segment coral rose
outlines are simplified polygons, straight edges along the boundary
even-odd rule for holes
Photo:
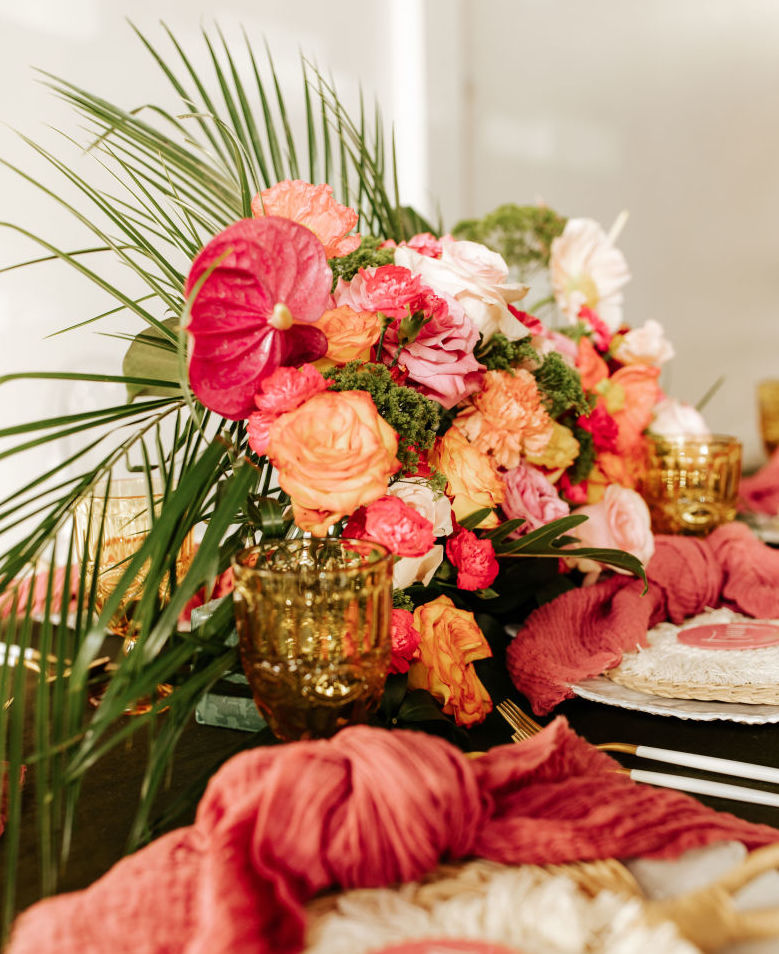
[[[502,503],[504,487],[489,457],[470,443],[461,430],[454,424],[437,443],[430,454],[430,462],[438,470],[443,472],[448,479],[446,491],[451,500],[456,520],[461,521],[477,510],[485,508],[493,509]],[[482,527],[495,526],[498,522],[497,516],[493,514],[480,523]]]
[[[251,205],[253,217],[276,216],[292,220],[310,229],[322,243],[328,258],[341,257],[357,249],[361,243],[360,235],[347,235],[357,225],[358,217],[354,210],[334,200],[332,187],[326,184],[316,185],[300,180],[284,180],[254,196]]]
[[[457,425],[476,448],[490,455],[498,466],[508,469],[518,466],[523,456],[542,453],[553,436],[553,422],[542,405],[535,378],[527,370],[519,369],[513,373],[496,370],[486,372],[483,390],[473,396],[471,405],[456,418]]]
[[[585,391],[591,391],[603,380],[607,379],[609,373],[607,364],[595,348],[588,336],[582,336],[579,345],[576,360],[576,366],[580,374],[582,386]]]
[[[634,555],[645,565],[654,553],[655,544],[648,507],[642,497],[636,491],[613,484],[607,487],[602,500],[598,503],[577,508],[573,513],[586,515],[588,520],[574,529],[574,533],[584,547],[620,549]],[[601,564],[589,559],[567,559],[567,561],[585,573],[599,573],[602,568]],[[625,574],[630,571],[613,568],[616,572]]]
[[[523,518],[525,522],[517,528],[513,535],[519,536],[538,528],[569,513],[569,505],[559,496],[555,487],[541,471],[529,465],[521,464],[503,475],[505,493],[502,509],[509,519]]]
[[[420,660],[412,663],[408,675],[408,687],[426,689],[441,703],[444,712],[453,716],[457,724],[469,726],[482,721],[492,709],[492,700],[476,674],[473,665],[474,660],[491,657],[492,653],[472,614],[456,608],[448,597],[440,596],[433,601],[418,607],[414,612],[414,625],[421,635]]]
[[[340,366],[357,359],[367,361],[370,355],[370,349],[378,340],[381,332],[382,322],[380,315],[367,312],[356,312],[347,305],[327,310],[315,324],[327,337],[327,353],[319,363],[322,367]]]
[[[608,382],[612,388],[619,387],[624,397],[622,406],[611,412],[618,426],[617,449],[620,454],[628,455],[632,454],[643,433],[648,427],[652,418],[653,410],[661,393],[657,380],[661,370],[657,367],[636,364],[624,367],[615,372]]]
[[[359,539],[366,539],[383,545],[394,555],[404,557],[421,557],[431,549],[435,542],[432,523],[408,504],[396,496],[387,495],[365,507],[361,507],[352,514],[343,531],[344,536]]]
[[[261,383],[259,392],[254,399],[258,410],[249,415],[247,431],[249,445],[257,454],[262,455],[266,452],[270,426],[278,416],[299,406],[315,394],[327,389],[328,383],[313,365],[305,364],[298,369],[285,367],[278,369]]]
[[[458,588],[470,591],[488,588],[498,575],[499,567],[492,542],[488,539],[480,539],[471,531],[460,527],[457,533],[446,541],[446,555],[458,571],[457,582]]]
[[[419,644],[421,640],[421,635],[415,627],[412,613],[407,610],[393,608],[391,619],[391,659],[389,667],[389,673],[404,673],[408,672],[411,661],[419,658]]]
[[[278,471],[280,487],[293,499],[298,527],[321,533],[322,523],[332,523],[363,505],[373,502],[386,493],[389,477],[399,469],[396,433],[379,415],[369,393],[361,391],[324,392],[315,395],[299,407],[278,417],[270,427],[268,455]],[[308,523],[305,511],[319,512],[320,519],[309,518],[311,525],[305,527],[297,517]]]

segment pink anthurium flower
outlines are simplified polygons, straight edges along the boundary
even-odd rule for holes
[[[244,419],[255,409],[254,396],[260,389],[260,383],[280,366],[297,366],[320,358],[327,352],[327,339],[320,329],[307,326],[320,318],[328,306],[332,277],[323,245],[309,229],[285,218],[241,219],[213,238],[195,258],[184,288],[188,298],[203,275],[210,271],[192,304],[188,329],[193,343],[189,364],[189,381],[197,398],[208,408],[230,419]]]

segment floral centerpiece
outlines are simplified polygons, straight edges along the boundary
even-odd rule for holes
[[[40,657],[58,661],[39,675],[35,752],[25,752],[16,708],[0,708],[0,752],[10,752],[8,844],[19,838],[20,764],[33,756],[41,783],[43,889],[57,883],[53,860],[68,845],[79,785],[101,752],[143,726],[151,732],[148,769],[130,845],[151,837],[154,801],[177,738],[203,692],[236,663],[229,599],[190,635],[176,624],[193,606],[229,590],[231,555],[257,538],[335,534],[380,541],[395,555],[392,671],[382,715],[386,722],[470,726],[484,719],[493,704],[476,668],[494,651],[485,635],[489,618],[520,620],[528,610],[603,569],[640,574],[654,547],[647,510],[635,488],[645,431],[691,413],[663,396],[657,376],[673,351],[655,321],[631,330],[621,320],[622,288],[630,275],[615,238],[590,220],[565,219],[548,209],[510,206],[452,230],[434,229],[386,191],[386,153],[380,125],[369,136],[365,115],[354,123],[321,76],[304,69],[309,175],[304,179],[272,62],[275,102],[249,49],[255,86],[244,85],[226,46],[221,59],[205,34],[226,111],[220,114],[180,45],[174,47],[196,92],[141,38],[188,106],[185,120],[158,106],[150,119],[55,79],[50,84],[88,120],[91,151],[113,165],[120,194],[107,194],[77,175],[65,161],[34,147],[81,194],[91,212],[59,200],[93,236],[89,250],[65,251],[23,228],[16,229],[105,291],[115,303],[100,319],[133,316],[137,326],[120,334],[127,347],[121,373],[41,373],[37,376],[125,384],[128,402],[9,428],[2,436],[24,435],[12,453],[81,431],[89,433],[82,452],[31,481],[3,505],[0,527],[32,518],[34,527],[0,559],[6,640],[28,651],[38,614]],[[107,605],[98,613],[86,569],[74,560],[73,506],[123,460],[150,477],[156,470],[165,490],[161,513]],[[106,625],[140,565],[150,565],[148,588],[172,570],[180,543],[195,525],[204,528],[198,551],[164,607],[149,599],[140,605],[136,649],[121,660],[95,713],[83,705]],[[114,731],[126,707],[164,681],[172,685],[170,696],[121,732]],[[135,283],[132,290],[115,284],[90,262],[96,252],[120,260]],[[21,676],[5,663],[0,681],[23,700]]]

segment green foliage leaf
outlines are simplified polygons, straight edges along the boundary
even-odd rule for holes
[[[130,403],[140,396],[162,396],[181,395],[181,388],[178,383],[179,369],[179,358],[177,350],[172,346],[169,338],[153,327],[136,334],[123,359],[122,370],[125,375],[131,378],[154,378],[170,384],[145,385],[136,383],[127,384],[127,396]],[[179,318],[169,318],[162,323],[173,332],[178,333],[179,325]]]

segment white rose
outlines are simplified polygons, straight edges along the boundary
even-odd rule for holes
[[[614,353],[615,358],[624,364],[647,364],[655,366],[659,366],[674,356],[674,348],[665,336],[663,328],[657,321],[649,320],[641,327],[633,329],[625,334]]]
[[[437,495],[426,481],[422,478],[410,478],[397,481],[389,487],[388,493],[401,499],[415,510],[433,525],[434,537],[450,536],[453,531],[451,504],[448,498],[442,494]]]
[[[653,417],[649,429],[652,433],[665,437],[683,434],[706,436],[711,433],[702,415],[693,406],[667,397],[657,403],[653,409]]]
[[[522,299],[529,289],[525,284],[507,282],[508,267],[500,255],[477,243],[443,238],[441,242],[442,254],[440,259],[422,255],[407,246],[398,247],[395,252],[395,264],[407,268],[422,279],[438,295],[449,295],[459,301],[473,325],[487,340],[499,331],[512,341],[525,337],[529,332],[508,310],[507,304]]]
[[[395,563],[393,571],[393,588],[398,589],[404,589],[416,582],[420,582],[425,586],[429,585],[431,579],[443,560],[444,552],[444,547],[437,543],[427,553],[420,557],[401,557]]]

